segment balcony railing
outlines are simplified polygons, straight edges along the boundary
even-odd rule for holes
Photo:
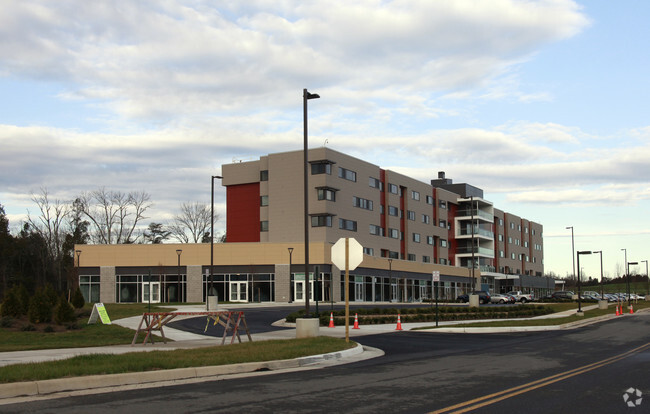
[[[482,210],[472,209],[462,209],[464,210],[459,210],[457,213],[457,217],[470,217],[473,215],[476,217],[480,217],[492,221],[494,220],[494,216],[491,214]]]
[[[466,246],[468,247],[458,247],[456,252],[459,254],[467,254],[469,253],[482,254],[493,257],[494,253],[493,249],[481,247],[475,247],[473,250],[471,246]]]
[[[491,239],[494,239],[494,232],[487,230],[475,227],[474,231],[474,235],[478,235],[487,237]],[[471,233],[471,228],[461,228],[460,231],[459,235],[464,236],[469,236],[473,233]]]

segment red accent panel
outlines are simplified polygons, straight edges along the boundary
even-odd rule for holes
[[[455,238],[455,219],[457,216],[458,206],[455,204],[447,203],[448,209],[448,223],[451,224],[450,229],[448,232],[449,247],[448,252],[449,257],[447,258],[452,266],[458,266],[455,262],[455,257],[457,250],[458,243]]]
[[[226,242],[260,242],[260,187],[259,183],[248,184],[236,185],[227,187],[227,227]]]

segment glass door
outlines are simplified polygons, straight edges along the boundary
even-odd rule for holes
[[[355,282],[355,301],[363,301],[364,299],[364,294],[363,290],[364,286],[363,282]]]
[[[142,302],[147,303],[160,303],[160,282],[143,282],[142,287]]]
[[[304,302],[306,297],[305,286],[305,280],[294,280],[294,302]],[[309,287],[309,297],[310,301],[313,300],[313,293],[314,285],[313,280],[310,280]]]
[[[236,281],[234,282],[230,282],[230,302],[248,302],[248,283],[244,281]]]

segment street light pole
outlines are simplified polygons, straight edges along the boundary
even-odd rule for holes
[[[392,258],[388,258],[389,268],[389,274],[390,294],[390,300],[392,303],[394,299],[393,296],[393,290],[392,285],[393,287],[392,272]]]
[[[578,276],[578,305],[579,305],[578,309],[578,313],[582,313],[581,304],[581,276],[579,271]],[[577,257],[578,269],[580,269],[579,258],[580,260],[580,255],[589,255],[593,253],[590,251],[578,251],[577,253]]]
[[[181,289],[180,265],[180,260],[182,251],[181,249],[177,249],[176,252],[178,257],[177,278],[177,299],[179,303],[182,302]]]
[[[308,107],[307,100],[320,98],[319,94],[310,93],[307,89],[303,89],[303,115],[304,137],[304,169],[303,173],[304,177],[304,227],[305,261],[304,265],[305,281],[305,317],[310,318],[309,305],[309,295],[311,291],[309,283],[310,283],[309,274],[309,225],[308,192]]]
[[[573,276],[575,279],[576,273],[575,253],[574,240],[574,231],[573,226],[568,226],[570,227],[566,227],[566,229],[571,229],[572,250],[573,270]]]
[[[213,272],[214,250],[213,246],[214,242],[214,178],[222,179],[222,176],[211,176],[211,221],[210,244],[210,276],[208,292],[206,292],[206,301],[208,304],[208,311],[209,309],[209,299],[210,293],[214,292],[213,287]]]
[[[645,261],[646,267],[646,273],[647,285],[648,287],[646,293],[646,298],[649,294],[650,296],[650,280],[648,277],[648,260],[644,260],[639,262],[644,263]]]
[[[628,305],[628,309],[632,308],[631,307],[631,300],[630,281],[629,266],[632,265],[638,265],[638,262],[628,262],[627,265],[627,287]]]
[[[600,260],[601,286],[601,299],[603,300],[605,299],[604,294],[604,289],[603,270],[602,251],[595,251],[592,253],[596,254],[597,252],[600,256]]]

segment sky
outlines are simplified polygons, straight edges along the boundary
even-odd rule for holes
[[[632,1],[507,0],[393,1],[376,0],[311,2],[300,1],[102,0],[3,0],[0,15],[0,200],[14,228],[37,210],[30,197],[46,187],[51,199],[72,200],[81,193],[104,187],[115,191],[148,191],[154,204],[147,222],[169,222],[184,201],[210,203],[210,176],[221,174],[221,165],[279,152],[303,149],[302,88],[322,96],[309,102],[309,146],[326,146],[428,183],[441,170],[456,183],[467,182],[484,190],[484,197],[498,208],[544,225],[544,270],[563,276],[573,273],[572,234],[575,251],[601,251],[605,277],[624,273],[625,251],[630,262],[650,259],[650,87],[648,41],[650,37],[650,2]],[[585,276],[601,277],[599,255],[580,256]],[[215,192],[216,213],[225,217],[225,191],[219,185]],[[646,274],[645,263],[630,270]],[[215,225],[223,233],[226,224],[222,218]]]

